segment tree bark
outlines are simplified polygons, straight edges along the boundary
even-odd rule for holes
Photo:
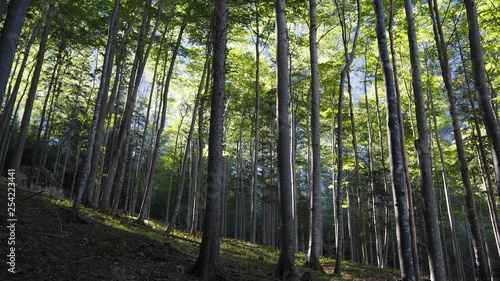
[[[225,74],[227,31],[228,7],[228,0],[215,0],[215,13],[213,51],[213,80],[211,100],[211,111],[209,135],[209,139],[208,143],[209,147],[207,179],[207,196],[205,216],[203,226],[202,240],[198,257],[195,264],[187,271],[196,276],[204,278],[205,280],[228,279],[221,262],[220,255],[220,239],[221,227],[220,223],[221,207],[221,196],[223,167],[222,146],[223,137],[225,82]]]
[[[259,3],[257,0],[255,6],[256,20],[256,30],[255,53],[256,58],[255,83],[255,115],[254,120],[255,124],[254,131],[254,147],[252,163],[251,190],[251,221],[250,238],[250,242],[255,243],[256,241],[257,217],[257,192],[258,180],[257,176],[258,164],[259,151],[260,131],[260,55],[261,51],[260,49],[259,14]]]
[[[487,88],[485,71],[483,59],[483,55],[476,5],[474,0],[464,0],[467,15],[469,34],[470,53],[472,64],[472,70],[479,107],[482,115],[492,152],[493,163],[495,170],[495,175],[497,186],[500,191],[500,133],[495,115],[493,111]],[[466,201],[474,242],[476,258],[476,262],[479,270],[479,276],[480,280],[489,280],[491,277],[491,271],[487,261],[485,248],[482,237],[480,233],[480,228],[475,210],[472,190],[466,189],[467,200]]]
[[[120,121],[118,132],[116,136],[117,141],[107,169],[107,176],[102,185],[102,195],[99,204],[99,209],[106,210],[110,210],[111,197],[112,189],[114,184],[116,173],[118,169],[119,161],[123,152],[125,141],[130,133],[130,125],[137,98],[137,95],[146,63],[152,44],[153,39],[149,43],[149,45],[145,51],[146,41],[146,37],[149,31],[151,18],[150,11],[150,3],[146,2],[143,8],[142,21],[133,65],[131,72],[126,102],[122,117]],[[157,26],[155,24],[155,32]]]
[[[31,115],[40,78],[42,68],[47,47],[46,47],[51,24],[55,9],[55,0],[51,0],[48,9],[44,29],[40,43],[35,67],[30,86],[21,123],[16,150],[12,164],[12,168],[17,171],[19,170],[23,154],[31,117]]]
[[[276,0],[276,14],[277,52],[276,56],[277,68],[277,109],[278,131],[278,147],[277,151],[278,165],[279,205],[280,221],[280,253],[277,267],[274,276],[285,279],[294,274],[295,251],[293,210],[292,206],[293,200],[293,193],[291,183],[290,136],[288,104],[288,87],[289,81],[287,52],[288,46],[286,20],[285,14],[286,8],[286,0]]]
[[[413,92],[414,96],[418,131],[418,138],[414,141],[418,154],[421,185],[421,190],[423,201],[423,208],[425,227],[427,238],[430,275],[432,280],[446,280],[446,276],[440,231],[439,230],[438,218],[432,173],[432,168],[429,139],[429,134],[427,126],[427,121],[424,97],[422,86],[419,57],[412,2],[411,0],[404,0],[405,7],[411,66]]]
[[[312,141],[312,192],[310,195],[310,210],[309,247],[307,261],[307,266],[315,270],[320,270],[321,266],[319,260],[322,250],[322,206],[321,181],[320,135],[320,128],[319,119],[320,110],[319,77],[318,58],[316,36],[317,29],[316,0],[309,0],[310,10],[310,29],[309,40],[310,54],[311,76],[311,119]]]
[[[120,0],[115,0],[114,7],[108,31],[108,36],[103,65],[103,72],[101,76],[100,85],[94,110],[94,114],[87,149],[87,157],[85,158],[81,176],[77,188],[77,195],[75,198],[71,212],[70,219],[72,220],[76,220],[78,215],[80,205],[82,201],[84,192],[87,185],[88,172],[91,167],[91,158],[95,147],[94,145],[98,129],[99,119],[101,114],[103,102],[105,105],[105,97],[109,87],[113,62],[113,53],[116,42],[116,36],[118,29],[118,25],[120,6]]]
[[[6,18],[2,28],[2,31],[0,37],[0,61],[2,62],[0,65],[0,109],[3,109],[3,99],[5,94],[10,73],[20,36],[21,31],[24,24],[24,20],[29,6],[30,0],[18,0],[16,1],[12,1],[9,5]],[[3,16],[3,8],[0,14],[0,23]]]
[[[376,29],[379,53],[384,76],[386,91],[387,117],[387,126],[389,138],[390,162],[392,179],[393,197],[394,197],[398,243],[400,266],[401,264],[401,275],[404,280],[416,281],[412,253],[410,227],[409,224],[406,188],[404,183],[401,142],[399,126],[398,107],[395,93],[393,76],[387,48],[387,42],[383,10],[383,4],[381,0],[374,0],[374,7],[376,18]]]

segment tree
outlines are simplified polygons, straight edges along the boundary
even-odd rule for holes
[[[321,182],[321,169],[320,146],[319,101],[320,103],[319,84],[319,79],[318,60],[316,36],[317,27],[316,10],[316,0],[310,0],[310,35],[309,39],[310,51],[311,75],[311,113],[312,147],[313,152],[312,159],[312,190],[310,202],[311,211],[310,218],[310,226],[308,258],[307,263],[308,267],[317,270],[321,268],[319,261],[321,255],[322,237],[322,205]]]
[[[211,111],[208,146],[207,194],[205,216],[203,226],[202,240],[198,257],[195,263],[188,271],[190,273],[205,280],[227,279],[227,275],[221,263],[220,254],[220,236],[221,228],[220,223],[223,164],[222,149],[224,114],[225,80],[226,47],[227,37],[228,0],[215,0],[214,25],[213,58],[213,79],[211,99]]]
[[[19,170],[25,146],[34,103],[39,82],[45,55],[47,49],[47,45],[51,24],[55,9],[55,0],[50,0],[45,22],[44,31],[39,46],[36,63],[29,90],[26,102],[19,134],[15,155],[12,164],[12,169]]]
[[[401,275],[404,280],[410,280],[415,281],[415,271],[413,265],[413,261],[407,203],[406,198],[406,188],[404,182],[403,176],[401,140],[399,126],[398,107],[395,92],[391,64],[389,59],[385,26],[385,18],[383,12],[383,4],[381,0],[374,0],[374,7],[376,19],[376,30],[378,46],[385,84],[386,92],[387,122],[389,139],[390,161],[393,195],[395,204],[396,224],[398,241],[399,259],[401,267]]]
[[[472,64],[472,70],[478,103],[483,119],[492,152],[493,163],[495,171],[495,177],[497,182],[497,186],[500,192],[500,132],[488,93],[488,89],[486,83],[486,77],[482,55],[483,56],[476,5],[474,0],[464,0],[467,16],[469,35],[470,52]],[[474,202],[472,195],[469,190],[466,190],[467,198],[466,202],[474,238],[474,246],[477,264],[479,272],[479,276],[481,280],[489,280],[491,275],[489,265],[487,261],[484,243],[477,224]]]
[[[347,29],[346,23],[345,2],[339,3],[338,0],[335,2],[342,31],[342,39],[345,63],[340,73],[339,92],[337,126],[337,178],[335,186],[335,207],[336,247],[336,253],[335,274],[341,274],[341,262],[343,258],[344,245],[343,232],[343,197],[342,192],[344,168],[344,150],[343,143],[344,133],[343,120],[344,94],[345,84],[349,74],[349,70],[354,59],[356,51],[357,42],[359,34],[361,19],[361,8],[359,0],[357,2],[357,25],[353,40],[351,53],[349,50],[348,44],[349,40],[349,35]]]
[[[113,64],[114,50],[116,43],[116,39],[119,23],[118,25],[120,6],[120,0],[115,0],[114,7],[108,31],[108,36],[106,48],[103,65],[103,72],[101,77],[99,90],[94,110],[94,115],[88,143],[87,154],[82,171],[84,172],[78,183],[77,192],[73,205],[70,217],[71,220],[76,220],[78,215],[79,208],[83,198],[83,195],[88,184],[87,181],[94,181],[94,177],[88,177],[88,173],[96,175],[90,171],[92,163],[92,158],[96,157],[93,152],[100,148],[100,137],[103,124],[104,115],[106,102],[107,93],[109,89],[110,82],[112,74],[111,72]],[[95,171],[97,171],[97,163],[94,163],[95,167]]]
[[[276,12],[277,52],[276,56],[277,70],[277,108],[278,130],[278,147],[277,151],[278,165],[279,192],[280,234],[280,254],[278,264],[275,272],[275,276],[285,280],[294,274],[295,249],[293,211],[292,207],[293,197],[291,182],[290,141],[290,135],[288,117],[288,82],[289,84],[287,49],[287,32],[285,12],[286,10],[286,0],[276,0]]]
[[[12,65],[19,40],[21,31],[24,24],[24,20],[29,6],[30,0],[19,0],[17,1],[11,1],[8,8],[7,14],[0,37],[0,61],[2,62],[0,65],[0,109],[3,108],[3,101],[6,90],[6,88],[10,74]],[[3,13],[6,5],[6,1],[2,1],[0,8],[0,23],[3,18]]]
[[[421,190],[423,201],[423,208],[426,234],[427,234],[429,264],[432,280],[446,280],[445,264],[443,254],[436,202],[432,173],[432,167],[430,151],[429,136],[427,125],[426,109],[425,108],[420,69],[420,65],[412,2],[411,0],[404,0],[406,14],[407,30],[409,45],[411,65],[413,91],[414,95],[416,116],[417,120],[418,137],[415,141],[415,145],[419,156],[419,165],[421,184]]]

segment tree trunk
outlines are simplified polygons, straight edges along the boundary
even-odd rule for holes
[[[259,13],[259,2],[257,1],[255,5],[256,21],[256,30],[255,53],[256,58],[255,83],[255,117],[254,121],[255,125],[254,130],[254,147],[252,163],[251,188],[251,221],[250,238],[250,242],[255,243],[256,241],[257,217],[257,192],[258,180],[257,176],[258,166],[259,149],[260,133],[260,52],[261,54],[260,45],[260,37],[259,26],[260,22]]]
[[[94,114],[87,149],[87,157],[85,158],[81,176],[77,188],[77,195],[75,198],[71,212],[70,219],[73,220],[77,219],[79,208],[82,201],[84,192],[87,185],[88,172],[91,167],[91,158],[95,147],[94,144],[98,128],[99,120],[106,94],[108,90],[111,77],[111,71],[113,63],[113,53],[116,42],[116,36],[118,28],[118,24],[120,4],[120,0],[115,0],[113,12],[108,32],[108,37],[105,55],[104,54],[103,71],[101,76],[100,85],[94,111]]]
[[[29,6],[30,0],[18,0],[16,1],[12,1],[9,5],[6,18],[3,24],[2,31],[0,37],[0,61],[2,62],[0,65],[0,109],[3,109],[3,99],[6,91],[7,85],[19,40],[21,31],[24,24],[24,20]],[[0,23],[2,20],[4,10],[2,9],[0,13]]]
[[[285,0],[276,0],[276,14],[277,52],[276,56],[277,72],[277,108],[278,130],[278,150],[277,148],[278,164],[279,208],[280,212],[280,254],[277,267],[274,275],[284,280],[294,273],[295,249],[293,211],[292,207],[293,199],[293,193],[291,183],[291,173],[290,150],[291,146],[290,142],[288,102],[288,88],[289,80],[287,50],[288,49],[286,19],[285,14],[286,7]]]
[[[393,29],[394,27],[395,5],[394,0],[391,0],[390,14],[388,31],[390,42],[390,47],[394,78],[394,84],[398,106],[398,110],[399,122],[403,161],[404,176],[407,192],[408,210],[411,233],[412,246],[415,251],[413,251],[413,259],[416,279],[419,279],[420,269],[420,262],[418,256],[418,249],[414,210],[413,199],[413,191],[408,164],[404,132],[404,122],[401,107],[401,96],[399,82],[399,78],[396,55],[394,33]],[[413,114],[411,110],[409,114]],[[405,84],[406,86],[406,79]],[[412,127],[413,129],[413,122]]]
[[[418,133],[418,138],[414,141],[418,154],[421,185],[421,190],[423,201],[423,208],[425,227],[427,238],[430,274],[431,280],[446,280],[446,276],[440,231],[439,230],[438,218],[432,173],[432,168],[429,139],[429,134],[427,126],[427,121],[424,97],[422,87],[419,57],[412,2],[411,0],[404,0],[405,7],[411,66],[413,91],[414,95]]]
[[[483,119],[492,152],[493,163],[495,170],[495,177],[499,194],[500,192],[500,133],[495,114],[493,110],[487,88],[486,77],[483,59],[483,53],[477,13],[476,8],[475,0],[464,0],[465,7],[467,12],[467,16],[469,32],[470,53],[472,64],[472,70],[478,103]],[[480,274],[482,279],[487,277],[483,274],[489,273],[489,268],[483,267]]]
[[[145,3],[143,9],[144,9],[143,14],[141,28],[139,33],[139,37],[137,41],[137,47],[129,81],[127,97],[123,114],[119,125],[119,129],[116,138],[117,139],[114,150],[107,169],[107,177],[104,181],[102,187],[102,195],[99,204],[99,209],[106,210],[110,210],[111,196],[112,190],[121,155],[123,153],[125,141],[130,133],[130,126],[133,113],[134,112],[137,95],[142,77],[152,44],[153,40],[150,40],[149,45],[145,51],[146,41],[146,37],[149,31],[151,18],[150,11],[150,7],[149,3]],[[157,20],[152,37],[156,33],[159,18]],[[161,8],[161,1],[159,5]]]
[[[468,219],[472,235],[472,245],[474,249],[475,259],[476,266],[481,279],[482,280],[487,280],[483,278],[489,278],[486,274],[489,270],[488,260],[486,250],[485,242],[482,235],[480,235],[481,230],[479,225],[477,213],[474,201],[472,185],[469,187],[464,186],[466,193],[466,198]],[[466,82],[469,99],[472,108],[474,109],[474,103],[472,95],[472,91],[469,86],[469,80],[466,69],[465,61],[461,44],[458,41],[458,45]],[[473,119],[474,117],[475,127],[478,134],[479,145],[484,149],[485,144],[483,144],[479,126],[479,119],[474,112]],[[462,173],[462,169],[461,167],[462,178],[467,177],[470,183],[470,174],[466,174]],[[464,169],[468,166],[464,166],[463,172],[470,171]],[[485,169],[489,170],[487,165],[483,165]],[[454,136],[461,136],[461,131],[459,135]],[[466,157],[464,150],[464,157]],[[457,35],[457,41],[458,39],[458,32]],[[457,153],[458,151],[458,145],[457,147]]]
[[[323,236],[322,229],[322,205],[321,182],[321,169],[320,146],[320,127],[319,120],[320,110],[319,77],[318,60],[316,36],[317,27],[316,12],[316,0],[310,0],[310,33],[309,38],[310,54],[311,76],[311,119],[312,141],[312,192],[310,195],[310,211],[309,246],[307,262],[307,266],[315,270],[321,270],[319,259],[322,253],[321,249]]]
[[[387,125],[388,129],[392,182],[397,231],[399,253],[399,257],[401,268],[401,275],[404,280],[416,281],[415,272],[413,265],[413,261],[408,213],[406,188],[404,183],[401,142],[399,126],[398,109],[391,66],[388,53],[387,42],[383,10],[383,5],[381,0],[374,0],[374,7],[376,18],[376,31],[381,64],[383,71],[386,89],[387,117]]]
[[[12,164],[12,168],[17,171],[19,171],[29,127],[33,106],[35,99],[45,55],[47,42],[55,7],[55,0],[51,0],[49,4],[44,30],[40,43],[34,72],[32,77],[27,99],[25,105],[23,116],[21,123],[16,150]]]
[[[32,30],[30,37],[24,49],[22,62],[17,75],[15,83],[8,101],[3,108],[0,120],[0,139],[4,145],[7,141],[7,137],[12,133],[7,131],[7,127],[9,129],[12,117],[20,87],[29,57],[30,50],[35,40],[39,33],[42,26],[42,21],[40,20]],[[7,150],[7,146],[2,145],[0,151],[0,165],[3,169],[5,158],[3,157],[4,153],[3,152]],[[0,108],[2,108],[2,105],[0,101]],[[0,67],[4,67],[3,63]]]
[[[341,262],[343,258],[344,245],[343,236],[343,210],[342,206],[343,198],[342,194],[343,176],[343,109],[345,84],[349,69],[354,59],[361,21],[361,6],[359,0],[357,2],[357,24],[352,45],[352,49],[350,54],[348,48],[348,37],[349,35],[347,31],[344,7],[343,8],[344,3],[335,3],[337,7],[339,20],[342,31],[342,39],[344,50],[345,65],[340,74],[340,82],[337,124],[337,153],[338,157],[337,170],[337,178],[335,190],[336,198],[335,206],[336,214],[335,218],[336,238],[336,260],[334,272],[336,274],[341,274]]]
[[[203,228],[202,240],[198,257],[195,263],[189,270],[189,272],[206,280],[213,280],[218,278],[223,280],[228,278],[222,266],[220,256],[220,239],[221,227],[220,223],[222,179],[223,169],[222,144],[223,138],[225,82],[225,73],[227,30],[228,8],[228,0],[215,0],[215,35],[213,44],[214,48],[213,61],[213,80],[211,102],[211,113],[209,135],[209,147],[207,181],[207,196],[205,216]]]

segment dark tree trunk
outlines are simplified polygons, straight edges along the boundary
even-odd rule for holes
[[[322,269],[319,261],[322,251],[322,205],[321,182],[321,169],[320,146],[320,128],[319,119],[320,110],[319,77],[318,60],[316,36],[317,27],[316,12],[317,0],[310,0],[310,33],[309,37],[310,53],[311,77],[311,113],[312,147],[312,192],[310,195],[310,207],[311,211],[310,215],[309,240],[309,249],[308,253],[307,266],[315,270]]]
[[[110,22],[106,50],[103,65],[103,72],[101,77],[99,89],[94,111],[94,115],[88,143],[87,156],[84,161],[84,165],[82,171],[82,175],[78,183],[77,190],[77,195],[74,201],[70,217],[71,220],[76,220],[78,215],[80,205],[82,201],[84,192],[87,185],[88,172],[92,164],[91,160],[95,147],[94,143],[96,139],[101,111],[105,111],[101,108],[105,103],[105,99],[109,87],[111,76],[111,71],[113,63],[113,53],[116,40],[116,36],[118,28],[118,24],[120,5],[120,0],[115,0],[113,13]]]
[[[24,24],[25,16],[29,6],[30,0],[17,0],[10,3],[0,37],[0,109],[3,108],[3,98],[5,94],[8,81],[16,50],[19,40],[21,31]],[[3,8],[0,13],[0,23],[3,15]],[[4,0],[2,4],[6,4]]]
[[[213,80],[211,102],[211,111],[208,147],[209,152],[208,159],[207,184],[207,196],[205,216],[203,226],[203,231],[202,240],[198,257],[195,263],[189,270],[190,273],[205,280],[228,279],[222,265],[220,256],[221,210],[221,197],[223,170],[222,143],[223,139],[225,80],[226,47],[227,37],[228,0],[215,0],[215,21],[214,25],[215,31],[213,54]]]
[[[12,169],[19,170],[23,154],[31,117],[33,107],[41,73],[45,55],[47,42],[55,7],[55,0],[50,1],[43,33],[40,43],[36,61],[36,63],[29,90],[21,123],[19,135],[15,153],[12,165]]]
[[[401,275],[404,280],[416,281],[413,263],[410,228],[409,224],[406,189],[403,176],[403,168],[401,142],[399,125],[398,108],[395,92],[391,66],[388,53],[386,33],[384,19],[385,21],[382,0],[374,0],[374,7],[376,18],[376,29],[380,58],[383,71],[386,89],[387,117],[387,123],[389,139],[390,159],[392,180],[393,194],[395,206],[397,233],[398,241],[399,257],[401,268]]]
[[[295,251],[294,232],[293,210],[292,206],[293,202],[293,195],[291,183],[291,173],[290,148],[291,148],[288,116],[288,86],[289,80],[287,50],[288,49],[286,19],[285,14],[285,0],[276,0],[276,7],[277,56],[277,108],[278,130],[278,172],[280,222],[280,254],[275,276],[280,278],[285,279],[294,274]]]
[[[441,237],[439,229],[437,207],[434,189],[430,148],[424,97],[422,86],[419,57],[412,2],[411,0],[404,0],[405,6],[411,65],[413,91],[414,95],[418,133],[418,137],[415,141],[415,145],[419,156],[419,165],[421,184],[421,190],[423,201],[423,210],[426,234],[427,234],[429,265],[430,271],[430,276],[432,280],[446,280],[446,276]]]

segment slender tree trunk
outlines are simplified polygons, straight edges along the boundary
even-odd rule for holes
[[[412,246],[415,251],[413,251],[413,257],[416,279],[419,279],[420,270],[421,270],[418,254],[417,236],[413,203],[413,191],[408,164],[404,132],[404,122],[401,107],[401,96],[399,82],[399,78],[395,46],[394,31],[395,4],[394,0],[390,0],[390,5],[391,3],[390,11],[388,32],[390,41],[391,60],[392,62],[394,78],[394,84],[398,106],[398,110],[399,122],[403,160],[404,177],[407,191],[408,210],[411,233]]]
[[[194,179],[195,181],[195,194],[193,206],[193,221],[191,231],[191,233],[195,233],[198,231],[199,219],[199,212],[201,203],[200,199],[201,195],[201,179],[203,163],[203,128],[204,103],[204,98],[202,96],[200,102],[200,107],[198,111],[198,135],[196,167]],[[207,60],[209,63],[209,55]]]
[[[277,49],[276,62],[277,60],[277,108],[278,130],[278,177],[279,195],[280,225],[280,254],[277,267],[274,275],[284,280],[294,274],[295,249],[293,211],[292,205],[293,201],[293,193],[291,184],[290,137],[289,127],[288,88],[289,81],[287,51],[288,47],[286,20],[285,14],[286,8],[286,0],[276,0],[276,17]]]
[[[11,2],[9,5],[6,18],[3,24],[2,31],[0,37],[0,61],[2,62],[0,65],[0,109],[3,109],[3,99],[6,92],[7,85],[20,36],[21,31],[24,24],[24,20],[29,6],[30,0],[17,0]],[[2,20],[4,10],[2,9],[0,13],[0,23]]]
[[[256,19],[256,31],[255,52],[256,60],[255,83],[255,115],[254,120],[255,124],[254,131],[254,151],[252,162],[251,191],[251,221],[250,238],[250,242],[255,243],[256,241],[257,217],[257,192],[258,180],[257,176],[258,166],[259,149],[260,135],[260,52],[261,54],[260,45],[260,34],[259,27],[260,23],[259,12],[259,1],[256,1],[255,7]]]
[[[402,154],[399,124],[398,109],[394,86],[394,82],[392,74],[392,69],[388,54],[386,32],[385,27],[383,9],[383,5],[381,0],[374,0],[374,7],[376,18],[376,29],[380,58],[383,71],[386,89],[387,117],[387,125],[388,129],[392,183],[396,217],[396,221],[399,253],[399,257],[401,268],[401,275],[404,280],[416,281],[413,263],[413,259],[411,243],[411,237],[408,214],[406,189],[404,181],[403,172]]]
[[[429,139],[429,131],[428,133],[424,96],[422,88],[420,65],[412,2],[411,0],[404,0],[405,6],[411,65],[412,81],[416,112],[418,133],[418,137],[415,141],[415,145],[419,156],[419,165],[423,203],[423,209],[425,226],[427,237],[430,276],[432,280],[446,280],[446,276],[440,231],[439,230],[438,218],[432,173],[432,168]]]
[[[95,106],[94,113],[87,150],[87,156],[84,161],[84,165],[82,171],[82,175],[78,183],[77,190],[77,194],[74,201],[70,216],[70,220],[76,220],[78,215],[80,205],[82,201],[88,175],[88,172],[91,166],[91,157],[93,153],[95,139],[97,132],[99,119],[102,109],[101,107],[109,87],[113,62],[113,52],[116,41],[116,36],[118,28],[118,24],[120,5],[120,0],[115,0],[113,12],[108,31],[108,38],[103,65],[103,72],[101,77],[97,100]]]
[[[320,112],[319,76],[318,61],[316,34],[317,29],[316,10],[317,5],[316,0],[310,0],[310,33],[309,38],[311,73],[311,119],[312,141],[312,192],[310,195],[310,207],[309,248],[308,253],[307,266],[315,270],[321,270],[319,259],[321,255],[322,238],[322,205],[321,182],[320,132],[319,116]]]
[[[477,13],[476,8],[475,0],[464,0],[465,7],[467,12],[467,16],[469,32],[469,36],[470,52],[472,64],[472,70],[479,107],[481,112],[492,151],[493,163],[495,171],[495,177],[499,194],[500,194],[500,133],[495,114],[493,110],[487,88],[486,77],[483,59],[483,53]],[[485,274],[489,273],[489,269],[484,267],[480,270],[482,279],[486,278]]]
[[[119,161],[124,149],[125,141],[130,133],[130,126],[139,88],[144,71],[148,56],[152,46],[153,40],[151,40],[147,46],[146,43],[146,37],[149,32],[151,19],[150,8],[151,2],[145,2],[144,7],[141,28],[139,33],[139,37],[137,41],[137,47],[136,51],[128,88],[127,99],[117,135],[115,148],[111,157],[107,171],[107,177],[102,186],[102,196],[99,203],[99,208],[103,210],[110,210],[111,195],[117,170],[118,170]],[[152,36],[154,36],[157,30],[160,12],[158,15],[157,21],[153,29]],[[161,11],[161,0],[159,6]]]
[[[379,211],[378,202],[379,204],[378,193],[376,192],[375,173],[375,166],[373,154],[373,146],[374,140],[373,136],[370,112],[368,98],[367,83],[366,70],[367,72],[366,52],[365,55],[365,72],[364,85],[365,99],[366,115],[368,134],[368,151],[369,173],[369,182],[372,199],[372,214],[374,231],[375,239],[375,253],[377,266],[383,267],[384,263],[384,259],[382,245],[383,247],[382,238],[380,224]]]
[[[20,167],[28,132],[33,106],[35,99],[44,60],[49,33],[55,9],[55,0],[51,0],[49,4],[44,30],[40,43],[34,72],[32,77],[27,99],[25,105],[24,111],[17,143],[16,150],[12,164],[12,168],[18,171]]]
[[[342,194],[343,176],[343,109],[345,84],[349,69],[354,59],[361,21],[361,6],[359,0],[357,2],[357,24],[352,45],[352,49],[350,54],[348,48],[348,36],[345,17],[344,3],[340,3],[336,2],[339,20],[342,30],[342,38],[344,49],[345,64],[340,74],[340,83],[338,109],[337,126],[337,153],[338,157],[337,170],[337,178],[335,190],[336,197],[335,204],[336,214],[335,218],[336,232],[336,260],[334,272],[336,274],[341,274],[341,262],[343,258],[344,245],[343,232],[343,210],[342,206],[343,198]]]
[[[207,198],[202,240],[198,257],[195,263],[188,271],[198,277],[202,277],[206,280],[210,280],[218,278],[223,280],[228,278],[222,266],[220,256],[220,240],[221,226],[220,222],[221,206],[221,196],[223,167],[222,146],[223,137],[225,82],[225,73],[227,30],[228,8],[228,0],[215,0],[215,19],[214,26],[215,30],[213,64],[213,81],[211,101],[211,114],[209,136],[209,147],[207,181]]]
[[[472,186],[471,184],[468,186],[464,184],[464,188],[466,192],[467,213],[471,231],[475,257],[475,261],[481,280],[488,280],[489,276],[487,274],[490,270],[488,262],[488,258],[486,252],[486,247],[484,239],[482,235],[480,235],[481,229],[474,201]],[[472,91],[469,86],[469,80],[465,66],[465,61],[461,45],[459,44],[459,50],[465,77],[469,97],[469,101],[474,112],[474,102],[472,96]],[[474,113],[473,117],[479,141],[480,149],[483,150],[485,146],[482,141],[481,131],[479,128],[479,118]],[[468,167],[464,161],[463,172],[461,167],[462,180],[465,184],[464,178],[470,182],[470,176]],[[465,145],[462,140],[463,156],[466,160]],[[454,95],[450,101],[450,113],[454,103]],[[457,144],[457,152],[459,156],[460,164],[461,160],[460,151]],[[462,137],[460,129],[454,138],[458,136]],[[487,174],[489,174],[487,165],[484,165]],[[457,38],[458,40],[458,33]]]

